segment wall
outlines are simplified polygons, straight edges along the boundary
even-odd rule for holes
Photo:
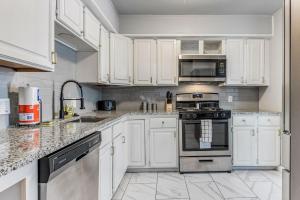
[[[221,87],[210,85],[201,85],[185,84],[177,87],[123,87],[119,88],[115,87],[110,87],[102,88],[102,96],[104,100],[109,99],[116,100],[118,110],[139,110],[142,100],[145,99],[158,104],[158,109],[163,111],[164,107],[166,93],[169,89],[173,94],[173,102],[175,102],[175,94],[178,93],[201,92],[216,92],[220,94],[220,106],[225,109],[230,109],[238,111],[258,111],[258,88],[252,88],[230,87]],[[228,96],[233,96],[233,103],[228,103]]]
[[[15,122],[17,115],[16,116],[17,104],[17,95],[18,87],[28,85],[35,86],[40,88],[40,91],[43,102],[43,121],[52,120],[52,102],[53,87],[55,92],[55,112],[59,112],[59,101],[60,89],[63,82],[70,79],[75,79],[75,73],[76,53],[70,49],[56,42],[56,50],[58,54],[58,62],[55,68],[55,72],[7,72],[7,70],[3,69],[0,70],[1,85],[0,88],[0,95],[7,98],[8,94],[11,99],[11,108],[12,112],[11,117],[11,123]],[[91,111],[95,109],[95,102],[101,98],[101,93],[98,88],[89,86],[84,86],[83,88],[85,100],[85,110],[77,110],[78,113]],[[65,88],[65,97],[78,97],[79,92],[75,85],[71,84]],[[2,118],[5,118],[6,124],[0,124],[0,129],[8,125],[7,121],[7,117],[2,116]]]
[[[262,111],[269,111],[282,112],[283,102],[283,63],[284,49],[283,51],[284,46],[283,19],[283,10],[281,9],[274,14],[274,36],[271,40],[271,57],[270,82],[270,86],[266,88],[260,88],[259,93],[259,109]]]
[[[120,33],[127,34],[194,34],[192,35],[199,34],[272,34],[272,16],[262,15],[120,15]]]

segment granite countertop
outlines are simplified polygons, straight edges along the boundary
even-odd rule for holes
[[[232,111],[233,116],[234,115],[245,114],[253,114],[268,115],[279,115],[283,114],[281,112],[265,111]]]
[[[20,127],[12,127],[4,130],[0,130],[0,177],[8,174],[12,171],[16,170],[58,150],[88,135],[113,123],[126,116],[145,115],[178,115],[177,111],[169,113],[163,111],[159,112],[147,113],[135,111],[118,111],[106,112],[94,112],[85,114],[81,116],[90,116],[105,117],[105,120],[95,123],[76,123],[70,122],[66,124],[67,120],[61,121],[57,120],[50,126]]]

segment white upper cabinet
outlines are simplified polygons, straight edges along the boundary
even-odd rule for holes
[[[132,81],[132,75],[133,55],[132,51],[133,49],[133,45],[132,40],[119,34],[114,34],[113,32],[110,36],[110,82],[113,84],[129,85]]]
[[[79,36],[82,36],[84,27],[83,26],[83,18],[84,20],[83,11],[84,4],[80,1],[82,0],[57,0],[57,19],[66,26]]]
[[[96,17],[93,14],[87,7],[84,7],[84,35],[84,39],[96,48],[99,48],[100,38],[100,23]]]
[[[145,121],[143,120],[135,120],[131,121],[128,121],[127,124],[128,145],[128,166],[131,167],[144,167],[146,164],[146,159],[145,154],[146,156],[145,150],[146,152],[145,141]]]
[[[159,129],[151,129],[150,132],[150,143],[149,147],[150,151],[150,167],[155,168],[172,168],[177,167],[177,137],[177,133],[176,129],[171,128],[163,128]]]
[[[269,83],[270,51],[270,44],[269,40],[261,39],[228,39],[226,44],[227,66],[227,85],[255,86],[267,86]]]
[[[245,63],[247,79],[246,80],[246,84],[251,85],[261,85],[265,84],[266,79],[265,74],[265,66],[265,40],[261,39],[248,39],[246,44],[245,57]]]
[[[9,67],[17,70],[44,71],[54,71],[53,63],[55,63],[54,55],[54,18],[55,6],[53,0],[28,0],[24,1],[12,0],[3,0],[1,3],[0,10],[1,14],[0,21],[1,28],[0,35],[0,65]]]
[[[156,69],[156,41],[152,39],[137,39],[135,40],[134,41],[134,84],[137,85],[155,85],[156,83],[156,73],[155,75]]]
[[[226,43],[227,66],[227,84],[230,85],[236,85],[243,84],[244,82],[244,75],[245,71],[244,62],[244,45],[245,41],[240,39],[228,39]]]
[[[161,40],[157,40],[157,84],[160,85],[177,85],[178,83],[178,72],[177,74],[178,68],[178,57],[177,44],[176,40],[170,39],[159,39]]]
[[[100,36],[100,42],[99,61],[99,82],[105,83],[109,83],[109,51],[110,47],[109,46],[109,32],[102,26],[101,25]]]

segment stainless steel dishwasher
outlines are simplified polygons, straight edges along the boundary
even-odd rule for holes
[[[101,142],[101,132],[95,132],[95,133],[65,147],[66,148],[61,149],[54,153],[42,158],[38,161],[39,177],[39,200],[98,200],[99,176],[99,146]]]

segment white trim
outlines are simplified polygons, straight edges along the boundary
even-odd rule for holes
[[[122,34],[125,36],[133,38],[162,38],[166,37],[171,38],[175,38],[198,37],[239,37],[258,38],[269,38],[273,37],[274,28],[272,28],[272,34]]]
[[[95,0],[90,0],[88,1],[92,4],[89,6],[88,7],[92,10],[96,9],[100,16],[100,21],[102,25],[106,25],[107,23],[107,27],[104,28],[106,28],[112,32],[117,33],[118,33],[118,30],[117,29],[107,17],[103,11],[98,5]]]

